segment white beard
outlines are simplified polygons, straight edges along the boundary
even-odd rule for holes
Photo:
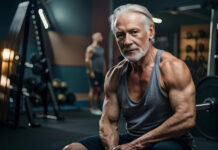
[[[121,54],[123,57],[131,62],[136,62],[140,60],[141,58],[147,54],[149,47],[149,40],[147,40],[146,43],[146,47],[143,51],[141,48],[134,44],[127,48],[125,48],[122,50],[120,50]],[[130,50],[134,50],[132,49],[139,51],[134,55],[125,55],[125,52]]]

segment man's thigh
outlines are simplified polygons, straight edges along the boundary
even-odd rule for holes
[[[78,142],[85,146],[88,150],[104,150],[104,148],[101,141],[99,136],[97,135],[95,136],[91,136],[81,139],[76,142]],[[134,139],[127,134],[122,134],[124,135],[120,135],[119,138],[119,145],[122,144],[124,144],[132,141]]]

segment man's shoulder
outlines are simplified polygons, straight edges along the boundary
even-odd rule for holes
[[[124,66],[127,62],[128,61],[124,60],[122,61],[110,68],[107,72],[105,79],[105,85],[111,86],[115,88],[118,86],[119,81],[120,77],[120,73],[122,72]]]
[[[126,60],[123,60],[117,64],[113,66],[108,70],[107,74],[109,77],[112,76],[116,76],[120,74],[124,66],[127,62]]]
[[[88,51],[86,52],[94,52],[95,49],[93,45],[92,44],[88,46],[86,50]]]
[[[160,64],[161,68],[164,67],[162,68],[168,67],[172,68],[170,67],[176,67],[178,65],[184,65],[184,61],[180,59],[168,52],[164,51],[161,56]]]
[[[160,66],[160,72],[162,77],[165,81],[169,81],[176,80],[174,81],[184,80],[184,78],[189,78],[190,76],[190,72],[187,66],[184,62],[184,61],[174,56],[168,52],[163,52],[163,53],[161,57]]]

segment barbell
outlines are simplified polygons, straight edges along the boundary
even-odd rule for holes
[[[196,128],[199,132],[200,134],[209,139],[216,140],[218,140],[218,77],[214,76],[209,76],[200,81],[196,88],[196,104],[197,102],[196,108],[197,112],[196,123]]]

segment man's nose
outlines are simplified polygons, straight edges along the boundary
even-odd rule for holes
[[[127,46],[131,45],[133,42],[131,36],[132,35],[126,34],[124,41],[124,45]]]

